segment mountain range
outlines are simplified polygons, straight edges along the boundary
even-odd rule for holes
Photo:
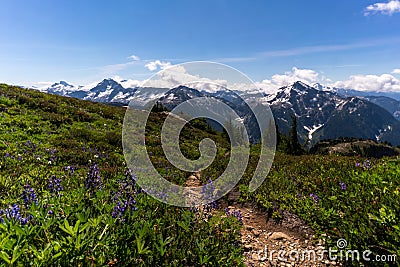
[[[274,94],[264,94],[260,96],[263,102],[268,103],[274,115],[276,124],[280,132],[288,133],[291,127],[292,115],[297,117],[297,131],[301,142],[312,144],[324,139],[333,139],[341,137],[352,137],[386,141],[396,145],[400,145],[400,93],[393,93],[363,92],[354,90],[326,87],[320,84],[308,85],[302,82],[297,82],[281,88]],[[242,92],[226,90],[214,91],[200,90],[183,86],[169,89],[151,88],[143,87],[125,88],[119,83],[112,79],[105,79],[94,86],[75,86],[62,81],[40,90],[48,93],[88,100],[123,105],[127,105],[132,99],[145,101],[157,97],[164,106],[170,109],[187,100],[197,97],[213,97],[221,100],[236,110],[239,116],[243,118],[253,141],[260,139],[256,129],[253,116],[249,116],[250,111],[241,97],[246,98],[246,94]]]

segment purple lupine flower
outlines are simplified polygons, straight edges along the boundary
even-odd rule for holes
[[[134,196],[138,193],[136,189],[136,177],[129,168],[125,173],[124,179],[118,181],[118,190],[112,193],[111,201],[116,203],[111,214],[113,218],[122,218],[126,210],[135,211],[137,210],[136,206],[136,202]]]
[[[370,169],[372,166],[371,161],[370,163],[370,159],[369,161],[368,159],[364,161],[363,166],[365,169]]]
[[[319,198],[317,194],[313,193],[311,193],[310,196],[312,200],[313,200],[315,204],[318,204],[319,200]]]
[[[234,210],[231,212],[229,208],[226,208],[224,209],[227,216],[231,216],[236,218],[239,222],[240,223],[242,224],[243,223],[243,219],[242,214],[240,210]]]
[[[355,167],[360,167],[361,165],[361,163],[357,162],[356,164],[355,162]]]
[[[64,168],[63,168],[65,172],[69,172],[70,176],[72,174],[74,174],[75,170],[76,169],[72,166],[64,166]]]
[[[346,189],[346,184],[343,182],[339,182],[339,185],[342,191],[345,191]]]
[[[7,220],[13,220],[18,221],[23,225],[27,224],[29,221],[33,219],[33,217],[32,215],[28,215],[28,217],[22,217],[20,212],[20,208],[17,203],[9,206],[6,209],[0,210],[0,216],[6,215],[5,216]],[[4,220],[1,216],[0,218],[0,222],[4,224]]]
[[[190,207],[190,211],[194,213],[198,213],[199,212],[199,208],[195,206],[196,207]]]
[[[37,195],[36,194],[34,189],[28,184],[27,183],[24,187],[23,193],[22,194],[22,198],[26,207],[28,207],[33,203],[37,205],[38,203]]]
[[[86,177],[85,184],[86,189],[93,193],[97,190],[101,190],[102,188],[102,183],[98,167],[96,163],[94,163],[90,165],[90,168],[88,173]]]
[[[225,208],[224,210],[226,215],[229,216],[230,216],[230,212],[229,208]]]
[[[243,223],[243,219],[242,214],[240,210],[235,210],[236,211],[233,211],[232,215],[240,222],[238,223]]]
[[[48,188],[50,192],[54,194],[61,195],[60,192],[63,191],[63,188],[61,183],[62,181],[54,175],[49,180],[49,184]]]
[[[118,201],[111,214],[113,218],[122,218],[126,210],[136,211],[137,210],[136,205],[135,207],[136,202],[133,198],[129,198],[127,201],[121,202],[123,201]]]
[[[215,189],[215,187],[212,180],[209,177],[207,180],[208,183],[202,186],[202,195],[203,195],[205,200],[207,200],[207,202],[213,200],[214,193]]]

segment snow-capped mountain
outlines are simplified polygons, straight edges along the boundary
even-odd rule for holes
[[[318,83],[317,83],[312,86],[319,90],[330,91],[335,92],[339,95],[343,97],[356,97],[360,98],[365,99],[385,109],[391,113],[396,119],[400,120],[400,93],[394,92],[388,92],[366,91],[359,91],[351,89],[347,89],[331,87],[324,86]]]
[[[372,139],[380,141],[388,141],[394,144],[400,144],[400,122],[393,117],[388,111],[377,105],[368,101],[368,100],[355,97],[344,97],[340,95],[332,90],[322,90],[308,85],[301,82],[297,82],[292,85],[281,88],[277,93],[268,97],[268,101],[273,112],[277,124],[280,131],[288,133],[291,126],[291,117],[296,115],[299,137],[304,142],[308,140],[313,143],[323,139],[332,139],[340,137],[352,137]]]
[[[93,86],[75,86],[63,81],[58,82],[43,90],[48,93],[71,97],[98,102],[112,102],[116,103],[127,104],[132,98],[137,90],[137,88],[125,88],[119,83],[112,79],[106,79]]]
[[[340,137],[352,137],[372,139],[380,141],[388,141],[395,145],[400,144],[400,121],[395,119],[400,117],[399,101],[384,97],[362,96],[358,97],[343,95],[340,90],[316,85],[310,86],[302,82],[297,82],[293,84],[279,89],[276,93],[271,95],[261,94],[257,96],[244,94],[240,92],[225,90],[207,90],[203,88],[194,89],[186,86],[180,86],[172,89],[162,88],[149,88],[145,87],[125,88],[119,83],[112,79],[105,79],[99,83],[89,86],[75,86],[63,81],[53,84],[44,91],[50,93],[87,100],[110,103],[118,103],[124,105],[135,102],[138,106],[150,100],[158,99],[167,109],[172,109],[181,103],[190,99],[203,96],[217,98],[232,107],[244,121],[250,137],[253,141],[259,138],[255,121],[248,107],[242,98],[253,97],[258,97],[265,103],[269,104],[280,132],[289,133],[292,121],[292,116],[296,116],[299,136],[301,142],[308,142],[312,144],[324,139],[332,139]]]
[[[389,97],[381,96],[367,96],[363,98],[385,109],[391,113],[394,117],[400,121],[400,101],[394,99]]]
[[[56,94],[66,96],[68,93],[69,92],[77,90],[78,88],[77,89],[74,85],[68,84],[68,83],[64,81],[60,81],[60,82],[52,84],[51,86],[46,89],[47,92],[52,94]]]

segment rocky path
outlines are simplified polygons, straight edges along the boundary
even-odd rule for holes
[[[282,221],[279,225],[272,220],[266,220],[268,217],[266,213],[261,211],[255,207],[248,205],[235,204],[235,205],[228,206],[229,210],[240,210],[243,216],[243,225],[241,241],[245,250],[246,262],[246,266],[338,266],[337,262],[331,262],[326,259],[327,253],[324,258],[320,256],[324,249],[323,240],[315,241],[312,231],[298,216],[285,212]]]
[[[293,266],[340,266],[340,264],[333,261],[327,260],[327,253],[323,254],[324,246],[324,240],[316,240],[313,232],[309,226],[299,217],[288,212],[283,212],[283,219],[278,223],[271,219],[265,211],[260,210],[257,206],[246,203],[247,204],[243,204],[236,202],[240,194],[237,189],[229,193],[227,201],[219,200],[219,208],[223,210],[227,208],[231,211],[240,211],[243,217],[243,227],[241,233],[241,242],[245,251],[246,260],[245,262],[246,266],[282,266],[286,267]],[[185,186],[201,186],[200,177],[198,173],[189,177]]]

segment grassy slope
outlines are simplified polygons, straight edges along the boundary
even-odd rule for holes
[[[241,249],[236,246],[238,224],[236,220],[229,218],[222,220],[217,216],[207,222],[198,219],[198,213],[166,206],[140,193],[135,195],[137,212],[126,211],[122,218],[113,219],[111,215],[117,204],[109,199],[121,185],[117,180],[123,179],[125,170],[121,147],[120,133],[125,109],[49,95],[0,84],[0,176],[1,208],[5,209],[9,203],[19,203],[23,214],[32,213],[36,218],[21,229],[28,229],[22,234],[14,229],[9,240],[16,240],[19,234],[27,242],[5,241],[1,249],[11,257],[14,248],[31,253],[38,262],[62,262],[72,259],[82,265],[89,264],[92,256],[96,264],[103,264],[116,258],[120,263],[180,265],[195,265],[202,261],[207,265],[234,265],[241,260]],[[387,158],[370,162],[362,158],[312,155],[294,157],[277,152],[272,170],[263,185],[254,193],[248,193],[247,186],[257,161],[257,147],[253,147],[249,167],[240,185],[243,201],[254,201],[266,209],[272,218],[278,221],[284,209],[301,215],[333,248],[338,238],[346,238],[351,248],[360,250],[369,249],[377,254],[400,253],[400,173],[399,160]],[[207,176],[214,179],[223,171],[229,157],[224,157],[229,149],[228,141],[218,134],[205,132],[194,127],[197,122],[185,128],[181,135],[181,149],[190,159],[198,156],[198,141],[208,136],[219,143],[218,158],[202,175],[203,183]],[[182,184],[189,174],[179,171],[169,164],[163,155],[157,132],[161,127],[164,115],[158,113],[151,117],[146,138],[153,163],[167,179]],[[105,188],[92,197],[83,186],[89,171],[88,161],[97,161]],[[80,233],[90,242],[78,248],[73,247],[74,242],[68,243],[68,233],[62,227],[67,220],[73,226],[79,219],[84,226],[91,220],[91,224]],[[28,182],[33,186],[39,195],[39,206],[25,207],[21,198],[23,185]],[[53,175],[62,178],[64,189],[63,197],[54,197],[48,190],[49,178]],[[73,165],[76,170],[73,175],[63,167]],[[3,227],[2,238],[6,238],[10,229]],[[20,256],[19,261],[26,263],[34,260]],[[47,215],[49,205],[56,215]],[[53,249],[46,253],[46,246]],[[170,242],[165,246],[167,237]],[[121,193],[127,199],[126,192]],[[36,235],[28,231],[37,231]],[[13,227],[20,227],[15,222]]]
[[[218,213],[213,215],[187,209],[173,207],[160,203],[143,193],[135,186],[134,175],[126,173],[121,145],[121,129],[125,109],[47,94],[0,84],[0,221],[0,266],[13,264],[41,266],[52,264],[66,266],[100,266],[116,264],[120,266],[144,265],[165,266],[222,265],[229,266],[240,265],[243,250],[238,245],[238,230],[240,225],[237,219],[230,217],[222,219]],[[150,118],[148,129],[148,144],[153,155],[152,159],[159,171],[178,183],[183,183],[188,174],[169,167],[156,143],[157,135],[154,130],[160,126],[161,114],[156,114]],[[183,132],[181,145],[195,158],[197,144],[193,143],[193,138],[212,137],[215,133],[207,133],[189,125]],[[58,184],[60,178],[63,191],[57,192]],[[226,143],[218,134],[217,139]]]

